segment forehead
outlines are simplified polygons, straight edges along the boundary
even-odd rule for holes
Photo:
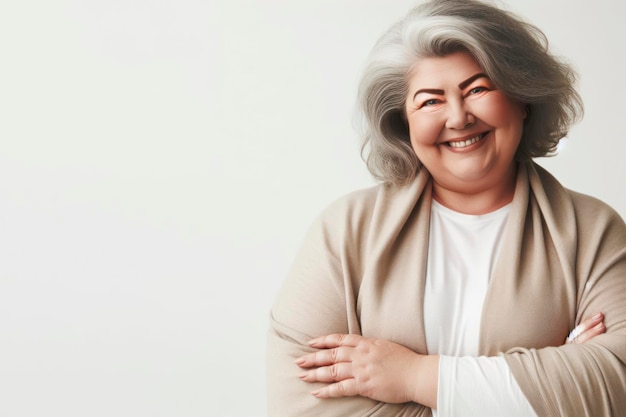
[[[444,88],[448,84],[455,86],[472,76],[483,71],[479,64],[471,54],[464,52],[458,52],[441,57],[433,57],[421,58],[415,63],[409,76],[409,84],[410,90],[416,90],[422,88]]]

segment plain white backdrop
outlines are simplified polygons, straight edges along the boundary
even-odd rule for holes
[[[367,53],[379,35],[417,2],[370,0],[59,0],[4,1],[0,6],[0,416],[186,416],[265,416],[264,354],[268,311],[306,229],[320,210],[342,194],[374,184],[359,157],[359,141],[352,124],[357,80]],[[620,0],[509,0],[503,3],[545,30],[556,53],[568,57],[580,73],[586,116],[572,131],[559,157],[541,160],[566,186],[602,199],[626,216],[625,58],[624,51],[626,5]]]

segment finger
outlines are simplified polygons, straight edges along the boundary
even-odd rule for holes
[[[604,317],[602,313],[598,313],[592,317],[585,320],[577,327],[581,328],[580,332],[581,334],[594,327],[601,322],[602,322]]]
[[[343,346],[351,347],[355,347],[360,341],[364,339],[362,336],[354,334],[331,334],[316,338],[310,341],[309,344],[311,347],[320,348],[333,348]]]
[[[579,335],[575,342],[579,344],[584,343],[590,340],[596,336],[605,332],[606,330],[605,326],[603,322],[600,322],[600,323],[590,329]]]
[[[358,395],[358,392],[356,382],[354,379],[348,379],[332,384],[311,393],[318,398],[333,398],[354,396]]]
[[[603,322],[604,317],[602,313],[598,313],[592,317],[585,320],[573,329],[568,336],[566,340],[567,343],[578,342],[582,334],[586,332],[590,329],[595,328],[599,323]]]
[[[352,363],[340,363],[329,366],[322,367],[310,370],[299,375],[300,379],[306,382],[335,382],[344,380],[352,377]]]
[[[303,368],[317,367],[330,365],[341,362],[349,362],[351,359],[350,350],[351,348],[333,348],[331,349],[321,350],[301,357],[296,360],[297,365]]]

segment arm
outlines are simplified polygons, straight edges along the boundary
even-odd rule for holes
[[[514,380],[503,357],[457,358],[418,354],[396,343],[353,335],[332,334],[311,340],[308,345],[321,350],[302,356],[295,363],[307,371],[299,375],[302,380],[310,383],[319,382],[328,384],[314,391],[313,395],[319,398],[332,398],[352,396],[362,396],[390,403],[413,401],[439,410],[439,416],[492,415],[510,415],[515,411],[518,416],[536,416]],[[565,343],[583,343],[604,332],[603,315],[598,314],[577,326],[577,340]]]
[[[492,357],[441,357],[440,371],[443,376],[440,379],[438,403],[439,407],[439,417],[492,416],[523,417],[538,417],[534,411],[513,377],[504,358],[496,356]]]
[[[580,225],[581,234],[576,269],[582,281],[577,309],[578,317],[589,316],[601,309],[604,313],[605,333],[582,345],[568,344],[557,348],[551,347],[540,349],[513,349],[504,356],[522,390],[540,416],[626,416],[626,226],[616,213],[608,218],[585,229]],[[598,213],[585,211],[578,219],[594,219],[598,217]]]
[[[324,399],[317,398],[310,393],[326,385],[322,383],[308,383],[297,377],[303,372],[295,362],[297,358],[316,350],[307,343],[315,336],[333,333],[360,333],[358,317],[353,302],[356,283],[349,268],[343,260],[344,255],[333,243],[339,239],[331,237],[329,230],[337,233],[336,228],[326,226],[323,221],[317,221],[312,227],[272,308],[267,354],[268,398],[269,415],[273,417],[339,416],[348,417],[381,416],[430,416],[430,409],[414,403],[390,404],[363,397]]]
[[[486,357],[482,356],[477,358],[471,357],[441,357],[439,370],[441,374],[439,385],[438,408],[440,417],[460,417],[468,415],[504,415],[512,417],[533,417],[537,416],[512,374],[503,356]],[[564,343],[575,343],[582,344],[605,331],[602,314],[597,314],[577,326],[571,333],[575,338],[569,338]]]

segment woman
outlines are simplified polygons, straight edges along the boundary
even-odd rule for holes
[[[550,154],[582,111],[570,68],[549,55],[542,32],[512,15],[487,4],[465,0],[434,0],[419,7],[384,34],[374,49],[361,83],[360,100],[367,124],[367,166],[382,185],[353,193],[332,204],[315,222],[274,305],[268,350],[269,416],[424,416],[428,415],[611,416],[626,415],[626,261],[626,225],[616,212],[598,200],[564,189],[551,175],[533,163],[531,158]],[[572,342],[563,344],[569,331],[578,323]]]

